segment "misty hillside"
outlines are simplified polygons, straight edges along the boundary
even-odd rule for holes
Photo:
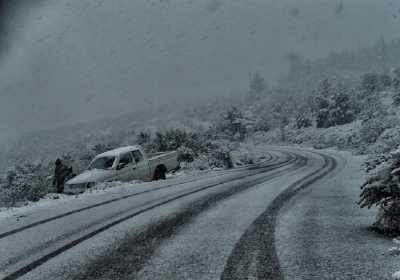
[[[269,87],[264,81],[263,77],[259,77],[260,81],[266,85],[261,85],[257,98],[249,96],[252,90],[250,84],[248,90],[244,90],[242,97],[226,97],[210,100],[201,104],[182,106],[167,105],[158,107],[151,110],[134,112],[115,118],[106,119],[57,128],[31,132],[23,135],[11,146],[7,153],[3,151],[7,158],[13,161],[36,160],[51,160],[75,148],[100,143],[133,144],[136,140],[136,135],[142,131],[153,131],[177,128],[188,130],[206,130],[215,123],[223,112],[234,106],[240,106],[248,115],[255,114],[257,118],[266,119],[271,119],[269,115],[273,110],[274,105],[283,101],[287,104],[294,100],[298,107],[305,106],[309,102],[318,86],[325,78],[333,82],[347,83],[349,87],[353,87],[359,83],[363,74],[374,73],[382,73],[400,65],[400,39],[386,43],[382,38],[377,44],[369,48],[332,54],[325,58],[312,61],[303,59],[299,56],[293,54],[288,56],[291,64],[288,73],[273,87]]]
[[[288,74],[281,78],[278,86],[291,89],[301,89],[313,86],[320,81],[326,78],[342,82],[351,82],[360,78],[361,75],[367,73],[389,73],[392,68],[397,68],[400,64],[400,39],[392,40],[388,43],[382,36],[373,47],[363,47],[359,49],[332,53],[326,57],[315,60],[309,60],[296,53],[290,53],[287,57],[290,67]]]
[[[148,132],[163,131],[169,129],[179,128],[187,131],[204,130],[210,127],[213,121],[218,118],[221,112],[238,102],[236,98],[231,97],[223,99],[213,99],[208,102],[196,106],[192,105],[188,105],[180,107],[169,105],[158,107],[152,110],[134,112],[114,118],[105,119],[56,128],[30,132],[22,135],[4,151],[0,151],[0,155],[9,160],[8,163],[3,160],[0,166],[3,170],[9,167],[9,162],[39,161],[52,161],[56,158],[75,149],[87,149],[88,146],[92,146],[99,143],[104,144],[112,143],[116,145],[128,145],[136,143],[136,135],[143,131]]]

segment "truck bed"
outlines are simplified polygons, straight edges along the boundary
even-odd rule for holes
[[[170,151],[166,152],[163,152],[150,154],[148,159],[150,167],[154,169],[157,165],[161,164],[165,165],[168,171],[175,169],[178,167],[179,163],[177,159],[177,152],[175,151]]]

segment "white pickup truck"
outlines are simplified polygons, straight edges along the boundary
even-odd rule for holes
[[[162,153],[158,153],[147,156],[140,146],[129,146],[116,149],[97,155],[90,164],[87,170],[66,182],[64,192],[71,193],[81,192],[100,182],[118,181],[145,180],[154,180],[165,179],[166,173],[179,168],[178,153],[174,151]]]

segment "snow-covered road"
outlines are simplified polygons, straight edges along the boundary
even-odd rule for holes
[[[353,172],[357,184],[356,164],[350,165],[338,155],[293,148],[266,147],[269,156],[265,162],[240,169],[200,174],[192,177],[174,178],[161,182],[137,184],[112,192],[65,200],[39,207],[35,207],[17,215],[0,216],[0,277],[4,279],[281,279],[309,279],[310,271],[315,274],[319,266],[298,265],[322,254],[311,250],[313,239],[318,240],[319,247],[336,245],[324,243],[324,238],[311,231],[304,235],[304,228],[312,226],[307,223],[307,205],[314,205],[320,196],[306,196],[311,191],[336,187],[332,182],[342,181]],[[353,192],[340,187],[337,195],[329,199],[331,207],[340,202],[343,209],[357,207],[351,201]],[[299,239],[309,247],[307,251],[311,256],[303,253],[304,249],[295,241]],[[340,219],[332,217],[331,221],[342,223]],[[349,206],[342,202],[350,197]],[[311,197],[312,201],[300,204]],[[338,225],[345,232],[345,225]],[[340,270],[340,263],[334,268]],[[319,227],[325,226],[320,222]]]

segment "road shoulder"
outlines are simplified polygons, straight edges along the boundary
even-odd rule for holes
[[[378,235],[369,229],[375,217],[376,212],[360,209],[356,203],[364,176],[361,166],[363,157],[356,157],[344,152],[334,152],[339,167],[335,172],[306,189],[293,198],[280,212],[275,233],[276,245],[281,268],[286,279],[391,279],[389,275],[396,270],[397,260],[386,253],[391,246],[391,240]]]

